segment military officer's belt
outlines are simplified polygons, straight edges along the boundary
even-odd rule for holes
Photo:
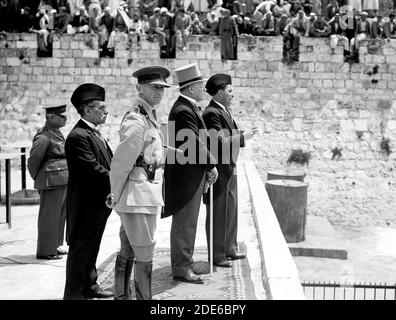
[[[145,171],[148,177],[148,181],[151,182],[154,180],[155,176],[155,170],[164,166],[161,164],[156,164],[158,163],[150,164],[146,163],[142,155],[139,155],[134,165],[134,167],[142,167]]]

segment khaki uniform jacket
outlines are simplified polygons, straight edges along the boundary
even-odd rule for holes
[[[133,167],[137,159],[141,154],[147,164],[163,163],[163,154],[162,139],[159,126],[152,113],[152,108],[142,99],[139,98],[135,101],[133,110],[126,113],[121,123],[119,132],[120,142],[116,149],[112,160],[110,174],[111,191],[114,196],[115,205],[114,210],[120,213],[132,212],[150,214],[155,214],[159,213],[158,207],[164,205],[162,191],[163,174],[161,169],[156,169],[154,181],[149,182],[146,171],[141,167]],[[141,107],[146,112],[140,112]]]
[[[38,190],[61,188],[67,188],[66,184],[62,186],[52,187],[48,187],[46,184],[45,166],[48,162],[56,160],[64,160],[66,165],[65,154],[65,140],[60,130],[51,128],[46,125],[43,128],[39,129],[33,139],[33,143],[27,163],[28,170],[34,182],[34,188]]]

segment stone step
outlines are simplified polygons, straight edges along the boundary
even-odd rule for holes
[[[325,258],[342,259],[347,259],[348,253],[336,231],[326,217],[312,216],[308,215],[307,217],[305,229],[305,240],[297,243],[288,243],[289,250],[293,256],[301,256]]]

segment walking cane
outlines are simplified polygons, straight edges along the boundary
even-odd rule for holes
[[[213,274],[213,186],[212,184],[209,188],[209,200],[210,222],[210,244],[209,242],[210,248],[210,276],[214,275]]]

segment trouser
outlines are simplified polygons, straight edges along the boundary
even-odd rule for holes
[[[154,236],[156,228],[157,215],[140,213],[119,213],[122,225],[120,229],[121,250],[116,262],[116,270],[128,259],[125,266],[120,273],[118,279],[116,274],[115,291],[115,300],[121,296],[130,299],[129,286],[131,271],[133,263],[133,256],[136,256],[135,267],[135,271],[134,275],[136,296],[138,300],[152,300],[151,286],[152,264],[155,243]],[[122,284],[123,290],[118,290]],[[124,291],[124,295],[119,292]]]
[[[102,237],[106,224],[110,212],[103,216],[99,216],[96,221],[92,220],[92,224],[78,239],[75,235],[72,242],[69,241],[69,250],[66,265],[66,281],[64,295],[64,300],[77,299],[85,299],[87,295],[97,287],[97,279],[96,262]]]
[[[173,276],[179,276],[184,277],[193,267],[193,257],[195,242],[197,224],[201,199],[203,191],[203,187],[205,180],[205,175],[203,175],[201,182],[194,195],[184,208],[181,209],[172,216],[171,235],[170,243],[171,245],[171,260]]]
[[[226,260],[226,256],[233,255],[237,252],[237,211],[238,207],[237,196],[237,175],[232,175],[229,180],[225,189],[213,202],[213,262],[221,262]],[[210,205],[207,203],[206,208],[207,213],[206,220],[206,234],[208,246],[210,250]]]
[[[38,227],[37,250],[36,252],[37,256],[56,255],[57,253],[57,248],[63,244],[66,213],[65,199],[66,195],[66,188],[58,188],[60,189],[44,190],[39,190],[40,198],[40,205],[38,217]]]
[[[334,35],[330,35],[330,47],[334,49],[337,47],[339,41],[341,41],[344,47],[345,52],[346,51],[350,51],[349,42],[348,38],[344,36],[335,34]]]

